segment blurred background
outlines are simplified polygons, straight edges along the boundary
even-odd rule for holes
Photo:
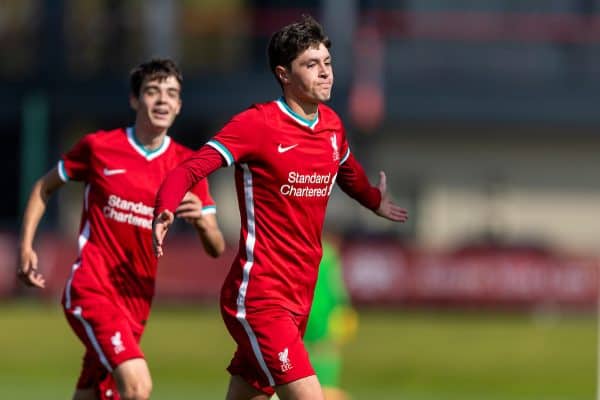
[[[183,110],[169,134],[189,147],[200,147],[233,115],[253,103],[274,100],[280,91],[266,64],[266,44],[273,31],[309,12],[321,21],[331,39],[336,81],[331,105],[344,119],[353,151],[375,183],[379,169],[387,172],[389,189],[396,200],[410,210],[410,222],[399,226],[374,217],[337,189],[329,204],[326,229],[342,237],[343,276],[361,319],[355,339],[345,349],[343,384],[357,399],[592,399],[596,393],[596,313],[600,227],[600,134],[600,0],[316,0],[296,1],[246,0],[3,0],[0,4],[0,118],[1,127],[0,167],[7,196],[0,197],[0,327],[0,398],[67,398],[74,384],[81,349],[64,322],[57,301],[75,255],[82,187],[68,184],[53,200],[39,232],[37,246],[49,288],[39,293],[24,288],[14,280],[17,234],[24,205],[32,183],[85,133],[129,125],[134,119],[128,104],[128,72],[135,65],[155,55],[176,59],[184,72]],[[220,222],[230,244],[228,253],[217,261],[206,259],[191,232],[180,226],[160,267],[156,310],[144,343],[154,375],[157,399],[224,398],[227,376],[224,370],[233,348],[220,321],[216,305],[219,288],[237,246],[239,219],[234,193],[233,170],[219,170],[210,180]]]

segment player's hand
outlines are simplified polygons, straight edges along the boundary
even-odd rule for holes
[[[175,217],[179,218],[183,218],[186,222],[191,223],[195,223],[202,218],[202,203],[200,199],[194,194],[190,192],[187,192],[184,197],[177,209],[175,211]]]
[[[390,199],[390,195],[387,191],[386,176],[384,172],[380,170],[380,181],[378,187],[380,191],[382,196],[381,201],[379,208],[375,212],[376,214],[387,219],[398,222],[406,222],[408,219],[408,211],[405,209],[397,205]]]
[[[17,277],[24,283],[29,286],[40,288],[45,288],[45,279],[42,274],[38,270],[38,258],[36,253],[33,249],[30,248],[26,249],[21,249],[19,257],[19,263],[17,267]]]
[[[173,213],[168,210],[164,210],[153,220],[152,229],[153,246],[155,254],[157,258],[161,257],[164,254],[163,249],[163,242],[168,230],[170,226],[174,221],[174,217]]]

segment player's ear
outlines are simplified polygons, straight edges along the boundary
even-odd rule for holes
[[[139,104],[139,100],[134,94],[130,94],[129,98],[129,102],[132,109],[136,111],[138,110]]]
[[[278,78],[282,84],[286,84],[290,82],[289,81],[288,71],[285,67],[278,65],[275,69],[275,73]]]

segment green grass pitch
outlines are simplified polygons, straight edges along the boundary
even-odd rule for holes
[[[361,310],[359,330],[355,339],[345,347],[343,384],[355,399],[448,400],[581,400],[594,398],[596,373],[596,321],[592,314],[572,316],[551,315],[542,319],[523,314],[501,314],[486,312],[418,312]],[[158,304],[153,313],[142,345],[150,365],[155,387],[153,399],[223,399],[228,378],[225,368],[231,356],[234,346],[221,321],[217,306],[167,306]],[[0,399],[69,399],[79,368],[82,347],[68,328],[57,304],[28,303],[0,303]]]

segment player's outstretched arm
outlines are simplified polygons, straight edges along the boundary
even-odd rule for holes
[[[381,195],[381,200],[380,204],[375,213],[380,216],[387,219],[398,222],[406,222],[408,219],[408,211],[395,204],[390,198],[389,194],[387,191],[386,174],[382,171],[380,171],[380,181],[378,185]]]
[[[42,274],[38,270],[38,258],[36,253],[33,248],[33,242],[39,223],[45,212],[47,203],[52,194],[65,183],[59,177],[58,168],[53,168],[33,185],[23,217],[23,221],[19,241],[19,259],[16,272],[19,279],[24,283],[29,286],[40,288],[45,288],[45,280]]]
[[[175,213],[176,217],[185,219],[189,223],[193,225],[197,232],[207,254],[215,258],[221,255],[225,249],[225,241],[218,225],[216,215],[214,214],[203,214],[202,209],[202,202],[194,193],[187,192]]]
[[[386,175],[382,170],[380,173],[380,181],[377,187],[371,185],[362,167],[356,160],[351,153],[346,160],[340,167],[338,174],[338,183],[342,190],[356,200],[362,205],[371,210],[381,217],[398,222],[405,222],[408,218],[408,214],[407,210],[396,205],[391,199],[387,191]]]
[[[174,219],[174,216],[172,212],[168,210],[164,210],[153,219],[152,228],[153,246],[156,257],[160,257],[164,254],[163,247],[163,243],[166,236],[168,230]]]

